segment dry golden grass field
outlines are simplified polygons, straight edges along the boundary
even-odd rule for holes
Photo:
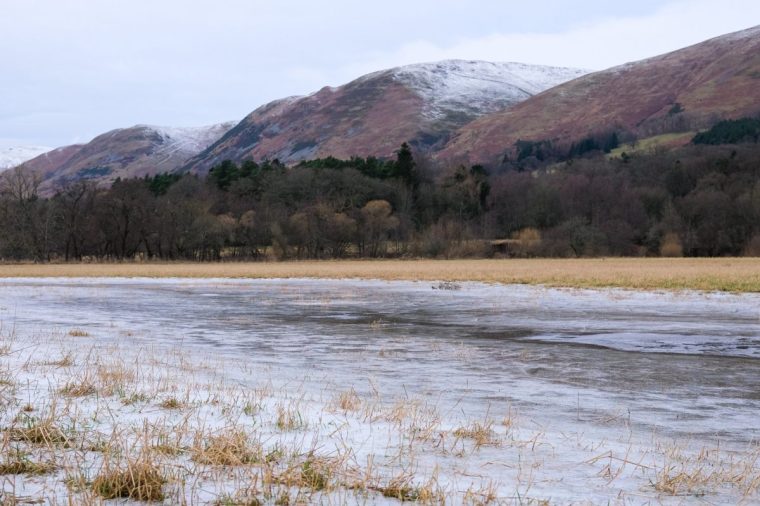
[[[592,288],[607,287],[638,289],[696,290],[742,292],[760,292],[760,258],[601,258],[597,259],[492,259],[470,260],[366,260],[266,262],[252,263],[118,263],[96,264],[14,264],[0,265],[0,277],[172,277],[205,278],[357,278],[392,280],[457,281],[474,281],[492,283],[544,285],[558,287]]]

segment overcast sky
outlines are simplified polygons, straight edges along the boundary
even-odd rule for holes
[[[177,126],[197,126],[241,118],[267,101],[291,95],[311,93],[326,85],[339,85],[365,73],[398,65],[451,58],[509,61],[600,69],[674,50],[712,37],[760,24],[760,0],[579,0],[380,0],[0,0],[0,145],[35,144],[57,146],[86,141],[110,129],[141,123]]]

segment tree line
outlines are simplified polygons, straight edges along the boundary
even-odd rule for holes
[[[232,163],[228,160],[213,168],[205,178],[183,173],[116,181],[107,189],[86,181],[74,182],[48,199],[39,195],[39,178],[22,167],[0,174],[0,260],[57,261],[147,259],[208,261],[269,258],[284,259],[365,257],[480,257],[496,255],[539,256],[663,255],[707,256],[760,254],[760,146],[755,142],[732,145],[693,144],[679,149],[613,158],[603,155],[610,144],[585,145],[583,157],[548,161],[530,170],[510,165],[491,171],[482,166],[454,165],[443,169],[403,144],[394,160],[355,157],[348,160],[325,158],[287,167],[276,161]],[[536,155],[542,145],[518,145],[525,157]]]

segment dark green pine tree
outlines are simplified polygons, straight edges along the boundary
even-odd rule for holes
[[[240,174],[238,166],[230,160],[224,160],[221,164],[212,168],[209,173],[209,179],[220,189],[225,191],[229,189],[230,185],[235,181],[240,178]]]
[[[416,168],[416,164],[411,150],[408,144],[405,141],[397,152],[397,158],[395,164],[395,176],[403,180],[412,190],[416,190],[419,184],[419,179]]]

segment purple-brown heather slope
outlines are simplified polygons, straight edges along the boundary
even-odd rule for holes
[[[238,162],[247,159],[278,159],[285,163],[294,163],[302,160],[330,156],[347,159],[353,155],[386,157],[393,155],[402,142],[409,142],[420,149],[434,150],[441,147],[453,131],[476,118],[511,106],[553,86],[585,74],[582,70],[520,64],[454,60],[435,63],[412,65],[372,73],[337,88],[326,87],[312,95],[278,100],[255,110],[217,142],[188,163],[185,170],[202,174],[226,158]]]
[[[541,141],[550,140],[556,145],[568,145],[587,136],[615,131],[629,133],[638,138],[666,132],[689,130],[706,127],[720,119],[730,119],[757,114],[760,110],[760,26],[751,29],[723,36],[671,53],[587,75],[549,90],[506,110],[484,116],[463,127],[437,155],[440,160],[457,160],[482,163],[497,163],[505,154],[509,154],[517,140]]]
[[[57,148],[37,156],[29,160],[25,161],[22,165],[27,168],[32,170],[40,176],[42,180],[48,179],[58,168],[63,166],[76,154],[82,149],[83,145],[76,144]]]
[[[43,194],[50,194],[70,183],[83,180],[93,180],[100,184],[109,185],[117,178],[125,179],[166,172],[174,172],[189,160],[217,140],[235,124],[225,123],[206,127],[184,128],[159,127],[143,125],[114,130],[101,135],[86,144],[59,148],[25,162],[25,166],[37,172],[43,180],[40,189]]]

